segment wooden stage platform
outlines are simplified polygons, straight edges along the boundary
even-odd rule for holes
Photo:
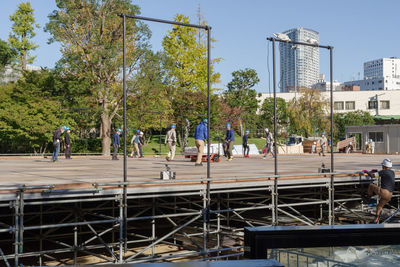
[[[0,157],[0,196],[4,197],[13,195],[12,188],[21,186],[34,187],[45,186],[32,191],[41,191],[50,186],[52,190],[67,190],[94,189],[93,184],[99,184],[102,189],[118,189],[118,186],[103,186],[107,183],[117,183],[122,181],[123,169],[123,161],[121,157],[119,161],[113,161],[108,157],[94,156],[74,157],[71,161],[61,158],[59,162],[54,163],[44,157]],[[204,186],[200,180],[206,178],[206,164],[202,167],[195,167],[193,163],[181,156],[177,156],[176,161],[168,162],[163,158],[149,157],[141,159],[128,158],[128,181],[133,184],[128,186],[130,192],[153,192],[178,191],[184,186],[186,191],[190,187],[195,190]],[[214,188],[236,188],[242,183],[244,187],[250,183],[256,185],[258,181],[265,184],[265,178],[273,174],[274,161],[272,157],[265,159],[258,157],[246,158],[238,157],[230,162],[223,160],[219,163],[211,163],[211,177],[219,180],[212,183]],[[290,176],[279,180],[293,180],[294,176],[305,173],[316,173],[323,162],[329,169],[330,163],[330,156],[322,157],[315,155],[279,155],[278,160],[279,174]],[[335,154],[335,172],[356,172],[366,169],[370,170],[374,168],[380,169],[380,162],[385,158],[393,159],[394,169],[399,169],[400,155],[393,155]],[[159,182],[160,171],[165,170],[165,163],[176,173],[176,180],[169,184]],[[317,179],[319,176],[310,176],[303,179]],[[245,179],[245,177],[254,177],[254,179]],[[297,184],[293,181],[289,183]]]

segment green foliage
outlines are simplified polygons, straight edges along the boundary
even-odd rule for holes
[[[334,116],[334,124],[335,128],[334,131],[334,137],[337,141],[338,140],[345,137],[345,126],[358,125],[374,125],[375,123],[373,116],[368,112],[359,110],[357,111],[342,113],[335,113]]]
[[[51,142],[53,132],[60,124],[72,127],[71,138],[74,141],[80,139],[85,139],[88,135],[89,127],[96,127],[90,122],[93,122],[93,111],[89,109],[86,111],[76,110],[73,108],[86,107],[86,105],[78,106],[80,102],[76,101],[65,101],[65,96],[70,94],[72,90],[79,92],[84,86],[84,82],[73,80],[69,80],[65,77],[61,77],[55,72],[51,70],[43,70],[39,71],[28,71],[24,72],[22,77],[15,83],[11,83],[0,87],[0,147],[2,152],[11,152],[38,153],[43,152],[47,144]],[[78,94],[73,97],[79,98]],[[78,100],[84,103],[84,97],[83,100]]]
[[[152,129],[160,130],[160,113],[161,115],[161,127],[165,129],[172,120],[172,115],[173,111],[171,105],[171,98],[170,93],[165,81],[164,56],[161,52],[155,53],[150,50],[145,50],[138,63],[138,70],[128,83],[129,96],[128,101],[128,125],[132,126],[136,129],[138,125],[143,132]]]
[[[34,29],[39,27],[39,25],[35,23],[35,19],[33,13],[34,11],[29,1],[25,3],[23,2],[19,4],[18,8],[14,14],[10,16],[10,19],[13,23],[12,28],[12,32],[10,33],[8,41],[9,41],[10,45],[17,53],[17,58],[22,70],[26,70],[26,64],[33,63],[34,57],[30,56],[30,51],[35,50],[38,46],[30,41],[35,35]]]
[[[291,100],[288,105],[289,119],[290,122],[288,130],[289,134],[294,134],[301,135],[305,137],[314,136],[314,135],[325,131],[328,133],[330,122],[328,116],[325,114],[328,114],[328,102],[321,94],[318,90],[302,89],[300,92],[300,97],[296,99]]]
[[[4,67],[12,62],[16,55],[16,51],[10,47],[8,43],[0,39],[0,71],[2,71]]]
[[[57,128],[58,123],[57,112],[59,108],[58,102],[48,97],[42,93],[40,89],[34,86],[30,87],[18,81],[16,84],[11,84],[0,86],[0,132],[1,152],[41,152],[46,147],[52,136],[52,132]]]
[[[263,103],[260,109],[259,122],[259,128],[266,128],[273,129],[274,109],[274,98],[266,98]],[[284,131],[288,128],[289,116],[286,101],[282,98],[276,98],[277,104],[277,122],[278,132]]]
[[[182,91],[189,91],[207,93],[207,45],[203,42],[199,42],[197,39],[200,29],[175,25],[174,25],[172,30],[164,37],[162,45],[167,56],[168,62],[166,66],[169,69],[167,73],[171,80],[172,86],[176,89],[179,95]],[[211,73],[210,80],[212,84],[219,82],[220,74],[215,72],[214,71],[214,64],[220,61],[220,59],[213,59],[210,64],[210,71]],[[189,18],[178,13],[175,17],[175,21],[183,23],[190,23]]]
[[[256,113],[258,106],[257,92],[253,88],[259,81],[258,75],[254,69],[245,68],[247,69],[235,71],[232,73],[233,79],[227,84],[228,90],[224,92],[224,97],[225,101],[230,108],[237,108],[238,110],[240,123],[243,124],[241,128],[253,128],[255,125],[255,121]]]

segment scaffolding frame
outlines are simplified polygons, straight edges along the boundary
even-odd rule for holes
[[[185,257],[205,260],[242,257],[243,253],[243,226],[273,225],[272,215],[275,208],[281,215],[280,225],[305,225],[328,224],[331,206],[340,209],[348,202],[361,200],[355,188],[362,185],[361,173],[335,173],[334,185],[337,196],[333,199],[329,197],[332,173],[268,176],[213,178],[211,182],[210,195],[210,213],[205,212],[208,202],[207,182],[212,179],[192,179],[133,182],[95,183],[91,185],[80,185],[70,188],[57,185],[33,186],[16,186],[0,187],[0,248],[4,253],[1,259],[16,266],[34,264],[42,265],[50,260],[63,264],[79,264],[85,254],[97,259],[99,263],[136,263],[168,260]],[[124,187],[127,188],[127,199],[130,217],[124,217]],[[123,239],[124,230],[122,225],[125,220],[127,224],[127,238]],[[274,202],[273,192],[279,192],[279,203]],[[392,197],[398,200],[400,194],[396,194]],[[169,251],[160,251],[167,246]],[[397,175],[396,182],[400,181]]]

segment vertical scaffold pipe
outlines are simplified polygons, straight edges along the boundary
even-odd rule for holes
[[[211,54],[210,56],[211,48],[211,43],[210,45],[211,37],[211,27],[206,25],[207,37],[207,117],[208,121],[207,126],[207,176],[206,199],[206,207],[204,216],[206,216],[206,223],[207,233],[205,237],[206,239],[204,243],[204,248],[205,258],[207,255],[207,248],[206,244],[210,230],[210,207],[211,203],[210,188],[211,168],[210,163],[211,165],[210,156],[210,139],[211,117],[210,113],[211,107],[211,91],[210,72]]]
[[[274,181],[274,185],[272,193],[272,198],[274,199],[273,204],[273,208],[272,212],[274,213],[273,219],[274,217],[273,225],[278,225],[278,178],[276,177],[278,174],[278,160],[277,139],[277,118],[276,120],[277,112],[276,87],[276,59],[275,44],[275,40],[273,37],[272,41],[273,57],[273,84],[274,106],[274,122],[273,120],[274,126],[274,174],[275,176]]]
[[[19,206],[20,196],[21,195],[17,194],[17,197],[14,203],[14,213],[15,211],[14,217],[15,215],[14,224],[14,237],[15,241],[14,246],[14,263],[15,267],[18,267],[19,265]]]
[[[333,140],[333,47],[331,46],[329,47],[330,55],[330,120],[331,126],[330,124],[331,137],[330,135],[331,143],[331,170],[330,170],[333,174],[334,170],[334,161]],[[334,207],[334,196],[335,192],[334,187],[334,175],[331,175],[330,183],[330,187],[331,191],[330,192],[331,196],[330,199],[330,203],[328,203],[332,206],[330,208],[331,212],[329,220],[329,225],[333,225],[335,220]]]
[[[124,251],[126,254],[127,248],[127,184],[126,186],[127,178],[127,122],[126,118],[127,108],[126,98],[127,96],[126,73],[126,17],[124,13],[123,16],[123,71],[123,122],[124,130],[123,128],[124,144],[124,149],[123,154],[124,152],[123,163],[123,179],[124,183],[123,192],[124,193],[123,198],[124,209],[123,218],[123,227]]]

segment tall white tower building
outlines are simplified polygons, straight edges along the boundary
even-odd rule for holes
[[[280,45],[280,84],[281,92],[289,92],[296,91],[300,88],[305,88],[303,87],[311,88],[318,81],[319,73],[319,49],[313,47],[301,45],[294,45],[281,42]],[[305,42],[319,42],[319,32],[301,27],[288,30],[282,33],[287,34],[292,41]]]

